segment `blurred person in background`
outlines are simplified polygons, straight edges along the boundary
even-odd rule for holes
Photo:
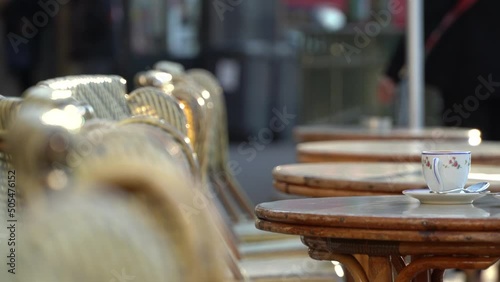
[[[441,93],[443,102],[442,121],[445,126],[455,126],[480,129],[484,140],[500,140],[500,132],[497,128],[497,124],[500,120],[500,20],[498,13],[500,9],[500,1],[494,0],[441,0],[437,1],[428,0],[424,2],[424,29],[426,58],[425,63],[425,83],[437,87]],[[380,78],[377,91],[379,100],[384,103],[391,103],[396,97],[396,84],[404,78],[405,50],[405,40],[401,40],[386,71],[384,76]]]

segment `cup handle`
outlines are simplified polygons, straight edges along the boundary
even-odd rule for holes
[[[439,166],[440,162],[439,158],[433,158],[433,172],[435,177],[437,181],[440,186],[440,190],[443,191],[444,189],[441,177],[439,171]]]

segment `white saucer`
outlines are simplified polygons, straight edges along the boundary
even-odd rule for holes
[[[466,192],[442,194],[431,193],[429,189],[414,189],[410,190],[404,190],[403,193],[405,195],[419,200],[423,204],[437,204],[448,205],[467,204],[471,204],[475,200],[487,195],[487,193],[464,193]]]

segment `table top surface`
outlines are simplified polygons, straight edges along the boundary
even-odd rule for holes
[[[363,140],[392,139],[398,140],[401,139],[411,139],[415,140],[426,139],[468,140],[472,136],[476,136],[479,132],[475,129],[448,127],[429,127],[421,129],[395,128],[383,130],[379,129],[371,129],[366,127],[351,125],[306,125],[302,126],[298,126],[294,128],[294,136],[297,142],[319,141],[336,140]]]
[[[448,141],[430,140],[426,141],[404,140],[369,140],[357,141],[327,141],[302,143],[297,145],[298,159],[303,162],[335,161],[347,158],[351,158],[356,161],[395,161],[399,162],[408,161],[412,162],[420,160],[422,150],[467,150],[472,152],[472,163],[496,163],[500,162],[500,142],[490,141],[483,141],[478,146],[473,146],[466,142],[456,141]]]
[[[299,186],[305,189],[309,188],[312,197],[317,189],[325,190],[337,190],[366,191],[386,193],[394,193],[401,194],[402,190],[427,187],[422,172],[422,168],[421,164],[413,163],[308,163],[306,164],[297,164],[281,165],[274,168],[273,173],[273,177],[276,182]],[[490,181],[490,191],[500,192],[500,167],[488,165],[472,165],[468,183],[470,184],[482,181]]]
[[[456,242],[461,241],[475,241],[500,243],[500,200],[492,196],[488,195],[468,205],[423,205],[417,200],[404,196],[373,196],[322,198],[314,198],[287,200],[259,204],[256,208],[257,221],[256,226],[261,229],[269,231],[307,236],[328,237],[348,237],[352,239],[399,240]]]

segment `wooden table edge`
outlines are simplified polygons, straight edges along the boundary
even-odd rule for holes
[[[493,231],[453,230],[412,230],[390,229],[375,229],[365,228],[318,226],[293,224],[270,221],[258,218],[255,223],[256,228],[265,231],[293,235],[298,235],[304,237],[322,237],[342,239],[388,241],[420,242],[441,244],[444,243],[468,243],[498,245],[500,246],[500,236],[498,236],[498,231],[492,230]]]

